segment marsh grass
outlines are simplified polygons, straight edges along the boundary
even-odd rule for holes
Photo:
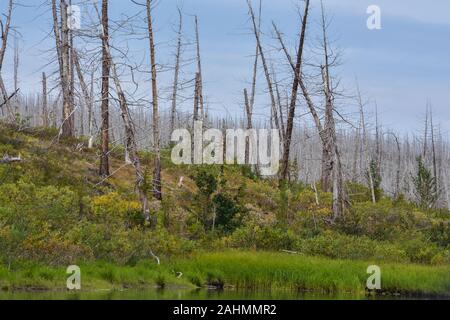
[[[369,276],[366,272],[368,265],[380,265],[381,271],[382,291],[394,293],[429,294],[450,294],[450,266],[433,266],[380,263],[374,261],[334,260],[330,259],[280,253],[260,252],[226,251],[227,252],[201,253],[191,258],[174,263],[179,270],[190,270],[186,274],[189,278],[190,272],[206,280],[212,279],[219,279],[226,285],[231,285],[241,289],[248,289],[253,290],[287,288],[297,290],[308,290],[326,292],[348,292],[363,293],[366,289],[366,281]]]
[[[119,266],[102,262],[80,265],[82,272],[82,287],[84,291],[103,289],[166,287],[174,286],[191,288],[207,286],[221,288],[233,287],[238,290],[272,290],[285,289],[299,291],[311,291],[325,293],[353,293],[361,295],[365,294],[368,275],[366,271],[368,266],[374,264],[380,266],[382,291],[390,293],[436,295],[450,295],[450,266],[434,266],[379,263],[372,261],[337,260],[280,253],[244,251],[230,251],[219,252],[202,252],[182,258],[174,258],[158,266],[154,261],[142,261],[133,266]],[[65,268],[49,267],[35,265],[15,266],[10,270],[0,265],[0,288],[7,290],[21,289],[30,290],[65,290],[67,276]],[[179,278],[177,272],[183,275]]]

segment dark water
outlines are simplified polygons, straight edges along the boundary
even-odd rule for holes
[[[159,289],[110,291],[110,290],[90,292],[0,292],[0,300],[319,300],[353,300],[376,299],[405,299],[406,297],[393,296],[385,297],[369,298],[363,295],[357,295],[345,293],[329,295],[327,294],[306,292],[298,293],[282,290],[263,292],[246,292],[231,290],[227,290],[221,291],[200,289],[200,290],[172,289]]]

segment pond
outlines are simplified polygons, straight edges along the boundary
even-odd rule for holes
[[[357,295],[349,293],[331,294],[326,294],[314,292],[304,292],[298,293],[287,290],[282,290],[262,292],[263,291],[211,290],[202,289],[192,290],[174,288],[167,289],[126,290],[111,290],[84,292],[26,292],[22,291],[10,292],[0,292],[0,300],[354,300],[377,299],[415,299],[424,297],[389,296],[367,297],[363,295]]]

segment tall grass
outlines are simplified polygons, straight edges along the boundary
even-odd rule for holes
[[[199,287],[210,285],[221,287],[233,286],[237,289],[254,290],[271,290],[286,289],[302,291],[315,291],[325,293],[347,293],[364,294],[368,275],[366,271],[368,266],[374,264],[381,268],[382,291],[394,293],[417,294],[450,295],[450,266],[434,266],[378,263],[371,261],[337,260],[280,253],[244,251],[230,251],[219,252],[200,252],[188,257],[174,259],[170,261],[163,261],[159,266],[153,261],[142,261],[134,266],[120,266],[99,262],[80,266],[82,274],[82,286],[84,290],[132,288],[164,287],[168,286]],[[67,276],[64,268],[53,268],[34,265],[14,266],[11,271],[0,265],[0,289],[65,289]]]
[[[374,264],[381,268],[382,291],[391,292],[435,294],[450,294],[450,266],[430,266],[380,263],[349,260],[335,260],[280,253],[258,252],[226,251],[227,252],[200,253],[191,258],[175,263],[177,269],[186,270],[186,276],[201,277],[207,282],[211,278],[229,285],[247,289],[286,288],[301,290],[312,290],[326,292],[353,292],[360,293],[365,291],[366,281],[369,276],[366,272],[368,266]]]

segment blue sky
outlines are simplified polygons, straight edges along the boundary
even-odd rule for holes
[[[366,99],[377,103],[381,118],[385,126],[405,132],[412,132],[420,128],[427,99],[431,102],[436,119],[444,130],[450,126],[450,0],[423,1],[419,0],[323,0],[327,11],[332,20],[331,35],[343,53],[343,65],[338,69],[343,85],[351,93],[357,78]],[[205,92],[211,109],[238,117],[241,113],[242,91],[250,79],[255,42],[250,32],[245,0],[160,0],[154,14],[158,41],[158,59],[161,64],[173,63],[172,53],[175,35],[173,25],[177,20],[177,5],[181,6],[185,15],[185,34],[191,38],[193,34],[192,14],[199,15],[205,87]],[[43,67],[50,61],[46,50],[53,48],[53,41],[45,39],[51,25],[49,5],[41,5],[44,0],[26,0],[26,6],[17,7],[13,23],[21,34],[21,87],[23,92],[39,92],[39,78]],[[270,24],[273,19],[284,32],[293,49],[295,45],[295,34],[298,28],[298,16],[295,10],[298,0],[263,0],[263,19],[264,43],[270,43]],[[111,18],[117,18],[123,13],[131,15],[141,10],[129,0],[111,0]],[[366,26],[366,9],[371,3],[381,7],[382,29],[370,31]],[[147,41],[141,40],[130,42],[130,55],[138,60],[147,58]],[[312,0],[312,13],[310,41],[313,42],[318,22],[319,0]],[[267,98],[263,81],[259,81],[258,106],[263,113],[266,109]],[[8,82],[12,79],[11,68],[12,49],[5,60],[4,77]],[[172,76],[169,71],[161,75],[161,96],[166,95],[162,87],[169,86]],[[44,69],[49,73],[56,68],[52,63]],[[2,0],[0,7],[3,11],[6,1]],[[185,56],[193,55],[189,50]],[[169,106],[168,102],[163,104],[164,108]],[[353,102],[348,102],[350,110]],[[186,68],[186,74],[192,69]]]

